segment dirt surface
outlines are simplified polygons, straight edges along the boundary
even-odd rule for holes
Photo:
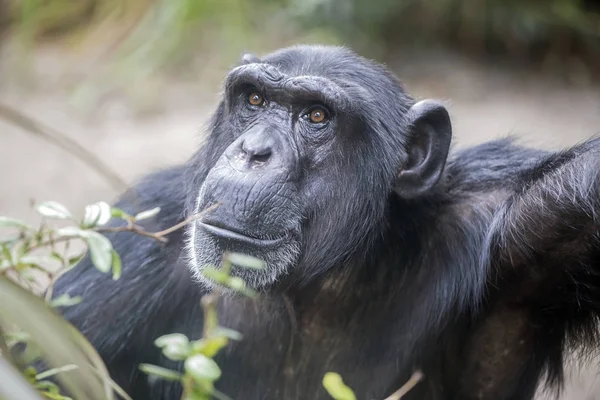
[[[510,134],[520,137],[523,143],[548,148],[558,148],[570,145],[600,132],[600,88],[575,88],[530,72],[522,72],[478,63],[453,54],[435,53],[418,55],[400,52],[389,57],[388,66],[402,76],[409,91],[419,98],[430,97],[446,100],[453,119],[456,146],[465,146]],[[13,78],[0,60],[0,101],[37,118],[52,127],[66,133],[96,153],[129,183],[149,171],[183,161],[191,154],[200,142],[202,125],[206,121],[218,95],[218,82],[212,80],[189,83],[170,78],[162,78],[157,111],[139,116],[131,105],[116,96],[111,97],[86,114],[72,104],[62,83],[64,71],[73,69],[68,60],[59,54],[48,52],[36,56],[36,72],[45,81],[34,89],[26,89]],[[34,215],[29,206],[30,199],[59,201],[78,212],[86,204],[100,200],[112,200],[118,193],[100,175],[67,153],[0,120],[0,214],[32,220]],[[600,400],[600,383],[596,382],[595,370],[579,375],[579,369],[572,368],[573,377],[562,400]]]

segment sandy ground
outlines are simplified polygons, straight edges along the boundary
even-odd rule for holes
[[[446,100],[453,118],[456,146],[464,146],[511,134],[521,137],[523,143],[549,148],[557,148],[570,145],[600,132],[600,88],[573,88],[554,80],[543,79],[535,74],[480,64],[452,54],[409,54],[398,53],[388,59],[388,65],[402,76],[409,90],[417,97],[434,97]],[[33,90],[26,90],[7,73],[2,73],[3,64],[0,60],[0,101],[35,117],[52,127],[66,133],[97,154],[129,183],[146,172],[185,160],[194,150],[200,141],[201,128],[215,103],[218,81],[192,83],[167,79],[169,90],[160,90],[160,110],[139,117],[129,105],[115,97],[103,102],[90,113],[85,114],[71,104],[58,76],[66,67],[64,59],[51,53],[40,55],[36,60],[37,74],[50,79]],[[118,194],[102,177],[83,163],[64,152],[0,120],[0,214],[32,220],[34,215],[29,206],[30,199],[59,201],[79,212],[85,204],[100,200],[111,200]],[[572,369],[572,380],[563,399],[600,400],[600,382],[596,382],[595,370],[581,375],[578,369]],[[402,60],[413,59],[409,64]]]

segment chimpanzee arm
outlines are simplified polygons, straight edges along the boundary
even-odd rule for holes
[[[142,362],[157,363],[161,352],[153,344],[154,339],[163,334],[170,333],[173,327],[178,324],[176,318],[192,321],[202,322],[201,314],[197,316],[187,315],[186,312],[201,313],[199,289],[194,286],[187,268],[180,260],[183,243],[183,229],[168,235],[168,243],[162,244],[153,239],[128,232],[106,234],[121,257],[123,266],[122,276],[116,281],[112,279],[112,275],[99,272],[87,257],[78,265],[59,279],[55,288],[55,296],[65,293],[84,298],[80,304],[62,309],[62,314],[84,334],[101,355],[114,379],[136,398],[149,398],[142,392],[146,378],[136,367]],[[183,219],[185,194],[181,182],[183,172],[178,168],[150,175],[121,197],[115,205],[131,214],[161,206],[161,212],[156,216],[140,224],[148,231],[155,232],[171,227]],[[183,304],[195,304],[194,309],[184,307]]]
[[[481,319],[470,328],[464,351],[464,362],[458,390],[460,399],[496,399],[501,400],[532,399],[540,378],[546,373],[549,383],[561,387],[565,351],[583,347],[592,350],[600,344],[597,323],[600,316],[600,137],[562,152],[551,155],[514,178],[513,192],[496,212],[491,228],[484,262],[489,268],[489,289],[485,304],[485,318]]]
[[[524,171],[514,182],[514,193],[498,211],[491,226],[489,245],[492,272],[500,280],[509,281],[511,276],[518,276],[521,286],[531,301],[551,307],[555,313],[559,310],[566,312],[565,317],[573,318],[577,315],[597,315],[600,311],[600,138],[595,138],[568,150],[550,156],[535,166]]]

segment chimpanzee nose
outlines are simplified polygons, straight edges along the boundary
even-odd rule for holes
[[[268,162],[272,154],[272,149],[271,140],[264,138],[261,140],[256,140],[255,137],[251,137],[244,140],[241,145],[241,149],[245,156],[247,163],[254,166],[260,166]]]
[[[283,136],[277,129],[267,126],[255,126],[245,132],[230,145],[225,152],[225,156],[232,167],[239,171],[271,170],[285,168],[290,168],[293,164],[293,155],[291,150],[282,136]]]

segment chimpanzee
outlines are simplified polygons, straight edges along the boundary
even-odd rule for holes
[[[559,389],[563,378],[563,358],[568,350],[598,346],[597,322],[600,315],[600,139],[594,138],[559,153],[518,146],[512,139],[496,140],[449,154],[452,132],[449,113],[439,101],[413,99],[391,72],[343,47],[297,45],[260,57],[248,55],[226,75],[222,98],[208,126],[207,140],[187,163],[147,175],[115,203],[130,214],[158,206],[162,209],[153,221],[157,229],[168,228],[218,202],[219,206],[183,229],[170,233],[167,245],[127,231],[108,235],[123,260],[123,276],[117,281],[97,271],[88,259],[58,280],[56,294],[83,295],[84,302],[61,311],[98,349],[114,379],[135,399],[172,400],[181,398],[180,383],[151,380],[137,367],[141,362],[173,367],[153,342],[158,336],[180,332],[195,340],[202,335],[203,318],[200,298],[216,286],[200,272],[208,265],[219,266],[225,251],[245,253],[265,261],[263,270],[235,268],[231,271],[259,293],[255,299],[225,291],[218,304],[221,325],[242,332],[244,339],[230,344],[216,359],[224,371],[216,387],[234,400],[329,399],[321,383],[326,371],[338,372],[360,399],[383,399],[401,386],[417,368],[425,377],[406,398],[432,400],[531,400],[539,384],[548,381]]]

